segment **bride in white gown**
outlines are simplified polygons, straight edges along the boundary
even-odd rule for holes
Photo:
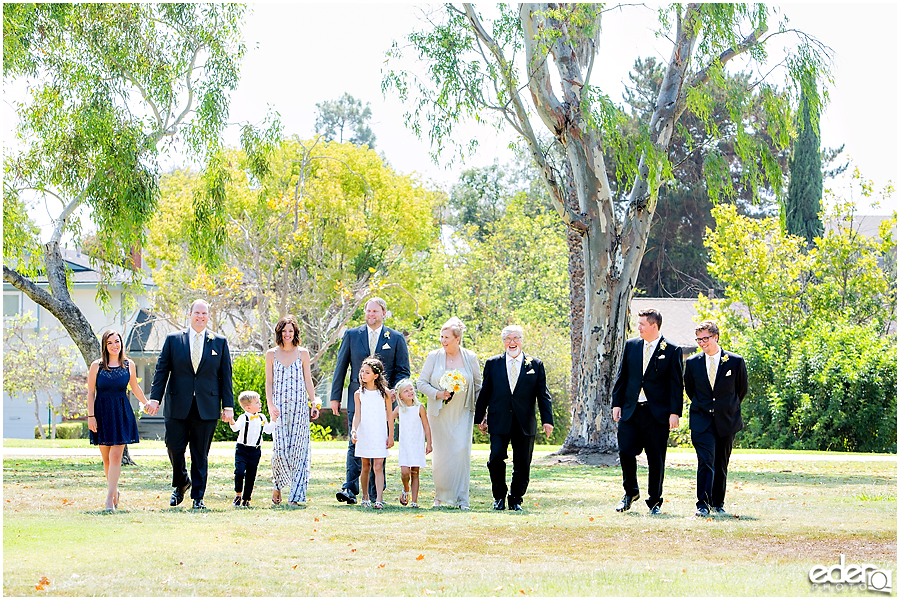
[[[435,494],[434,506],[448,505],[465,510],[469,509],[470,468],[475,405],[482,386],[482,373],[476,354],[460,346],[465,325],[454,316],[441,327],[440,340],[442,348],[429,352],[417,383],[417,388],[428,397],[427,414],[432,433],[433,452],[432,465]],[[443,402],[451,395],[440,388],[440,380],[444,372],[457,369],[466,379],[465,393],[456,393],[448,403]]]

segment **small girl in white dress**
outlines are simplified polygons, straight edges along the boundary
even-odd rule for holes
[[[418,402],[415,389],[410,379],[403,379],[394,387],[398,398],[397,408],[393,411],[391,422],[399,416],[399,460],[403,490],[400,497],[401,505],[406,506],[410,499],[410,487],[411,489],[411,508],[419,508],[417,504],[420,480],[419,476],[420,468],[426,467],[425,456],[432,451],[431,431],[424,406]]]
[[[388,449],[394,445],[393,434],[392,402],[387,383],[383,374],[384,368],[382,362],[376,358],[370,357],[363,360],[359,373],[360,387],[354,394],[355,412],[351,430],[351,438],[355,445],[355,456],[361,458],[362,465],[360,481],[365,482],[369,481],[369,473],[373,468],[377,496],[373,508],[383,509],[384,469],[384,460],[389,454]],[[368,486],[364,484],[362,491],[363,496],[362,507],[372,507],[368,493]]]

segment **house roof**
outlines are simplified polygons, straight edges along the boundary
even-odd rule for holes
[[[698,314],[695,306],[696,298],[667,298],[633,297],[631,304],[631,313],[635,319],[639,311],[650,308],[656,309],[662,314],[663,322],[660,331],[667,339],[686,349],[696,348],[695,334],[696,318]]]
[[[183,329],[174,325],[168,321],[157,317],[146,309],[140,307],[129,331],[125,344],[127,352],[134,355],[145,354],[157,354],[162,349],[166,336],[170,333]]]

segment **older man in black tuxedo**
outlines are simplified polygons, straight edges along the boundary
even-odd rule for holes
[[[648,498],[646,502],[652,515],[661,513],[666,450],[669,430],[678,428],[683,405],[683,360],[681,348],[662,337],[659,332],[662,325],[662,316],[656,309],[646,309],[639,312],[638,325],[639,337],[626,341],[619,373],[613,388],[612,417],[618,424],[617,434],[625,495],[615,509],[619,512],[627,511],[640,496],[636,468],[636,456],[646,450],[648,465]]]
[[[481,431],[490,433],[490,455],[487,465],[491,478],[494,510],[503,510],[505,501],[509,503],[508,510],[519,511],[530,479],[530,468],[537,429],[535,411],[536,405],[540,412],[543,431],[549,439],[553,429],[552,401],[547,387],[544,367],[540,359],[525,355],[522,347],[524,334],[521,327],[512,325],[503,329],[501,336],[505,352],[486,361],[483,373],[483,385],[476,403],[474,419]],[[511,444],[513,451],[513,475],[508,489],[505,478],[507,450]]]
[[[359,388],[359,371],[365,357],[374,356],[381,360],[384,366],[384,375],[390,387],[402,379],[410,377],[408,348],[403,334],[384,325],[387,310],[385,301],[378,297],[373,297],[365,303],[365,323],[358,327],[348,329],[344,334],[338,353],[332,383],[330,402],[333,414],[339,414],[345,378],[349,367],[348,404],[348,432],[353,421],[355,409],[353,399],[355,391]],[[346,461],[346,479],[336,497],[339,502],[355,504],[360,485],[361,459],[355,456],[355,443],[349,440]],[[374,471],[370,471],[370,497],[375,498]]]
[[[741,404],[748,390],[748,375],[745,362],[741,356],[724,350],[718,345],[719,329],[714,321],[703,321],[696,328],[696,340],[702,351],[686,360],[684,381],[686,394],[691,401],[689,419],[692,441],[698,457],[697,486],[697,517],[707,517],[711,511],[717,514],[725,514],[724,503],[728,466],[735,436],[743,427]]]
[[[233,424],[232,364],[226,338],[207,330],[209,315],[209,305],[205,300],[197,299],[191,305],[190,326],[184,331],[168,335],[159,356],[151,389],[147,412],[154,416],[158,411],[161,399],[165,397],[164,413],[166,430],[166,445],[173,470],[172,484],[174,488],[169,506],[176,506],[182,502],[186,491],[191,488],[192,509],[206,509],[203,500],[207,483],[208,455],[218,418]],[[189,479],[186,467],[185,450],[189,445],[191,454],[191,474]]]

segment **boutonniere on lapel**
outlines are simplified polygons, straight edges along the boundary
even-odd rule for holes
[[[659,349],[661,353],[665,351],[667,347],[667,343],[665,341],[661,341],[659,345]],[[665,354],[659,354],[657,358],[661,360],[665,359]]]
[[[390,331],[386,329],[385,328],[383,335],[384,338],[389,340],[390,338]]]
[[[725,364],[728,360],[729,359],[728,355],[723,353],[723,356],[720,363]]]
[[[532,358],[526,356],[523,365],[525,369],[529,369],[532,366]],[[531,370],[526,370],[526,375],[529,374],[534,374],[534,370],[530,369]]]
[[[207,334],[207,341],[211,341],[210,342],[214,340],[214,337],[212,333],[208,331]]]

